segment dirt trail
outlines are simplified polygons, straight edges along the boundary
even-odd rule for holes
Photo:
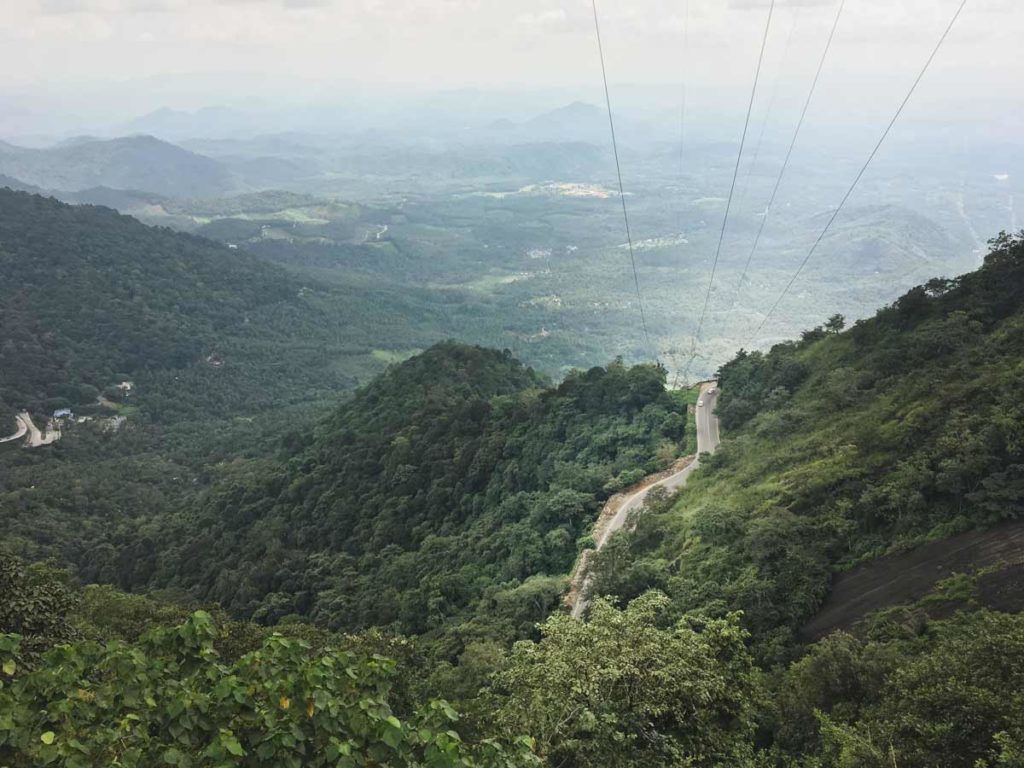
[[[594,551],[602,549],[612,534],[624,527],[631,512],[642,508],[651,489],[660,486],[671,492],[685,485],[689,475],[700,466],[699,455],[704,452],[713,453],[719,445],[719,428],[718,419],[714,412],[718,397],[717,382],[710,381],[701,384],[696,417],[698,455],[679,459],[670,468],[646,478],[634,486],[611,497],[600,514],[592,532],[595,549],[583,551],[578,559],[571,578],[570,587],[563,602],[574,618],[580,618],[586,610],[587,602],[583,597],[592,579],[589,570],[590,560]]]
[[[666,479],[678,474],[689,466],[696,457],[688,456],[678,460],[669,468],[659,473],[648,476],[638,483],[610,497],[599,515],[592,530],[592,538],[600,549],[613,531],[612,526],[623,507],[642,493],[645,498],[646,492]],[[570,586],[563,603],[572,610],[576,605],[589,569],[589,560],[594,550],[588,549],[581,553],[571,578]]]

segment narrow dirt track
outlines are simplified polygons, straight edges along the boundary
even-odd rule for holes
[[[597,551],[604,547],[612,534],[624,527],[631,512],[643,507],[649,492],[656,487],[662,487],[671,492],[683,487],[692,472],[700,467],[699,456],[703,453],[713,453],[720,443],[718,418],[714,412],[718,397],[717,382],[711,381],[701,385],[695,421],[697,430],[698,454],[680,462],[677,469],[648,477],[636,487],[625,494],[618,494],[609,500],[593,531]],[[564,601],[574,618],[581,618],[589,604],[584,596],[592,580],[589,570],[590,558],[594,550],[585,550],[581,554],[571,579],[571,585]]]
[[[27,428],[28,435],[26,447],[33,448],[52,444],[61,438],[61,433],[59,429],[51,429],[47,427],[45,434],[35,425],[30,415],[26,410],[17,415],[23,421]]]

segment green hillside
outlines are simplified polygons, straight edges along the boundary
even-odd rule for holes
[[[1024,0],[519,0],[0,0],[0,421],[0,768],[1024,768],[1024,54]]]
[[[719,372],[724,443],[676,498],[655,498],[632,533],[618,533],[596,559],[595,597],[586,623],[559,610],[570,569],[605,498],[674,459],[686,443],[686,393],[668,393],[660,366],[613,364],[570,373],[556,386],[506,352],[446,342],[404,359],[339,403],[346,360],[397,361],[401,348],[372,350],[385,337],[420,340],[394,309],[400,297],[311,284],[236,249],[146,226],[108,211],[0,191],[0,268],[17,279],[2,286],[4,391],[9,406],[86,400],[110,376],[132,375],[139,386],[135,428],[113,436],[82,431],[47,449],[0,453],[0,590],[14,598],[0,603],[0,763],[221,765],[364,765],[739,766],[743,768],[1005,768],[1022,764],[1024,710],[1024,558],[1006,544],[1019,540],[1024,501],[1024,236],[998,238],[980,270],[956,279],[934,279],[845,331],[840,316],[767,353],[741,352]],[[805,631],[843,575],[876,568],[918,586],[899,600],[880,594],[819,641]],[[979,569],[964,559],[966,531],[1004,545]],[[17,562],[9,553],[66,564],[71,573]],[[899,567],[927,542],[927,572]],[[935,566],[945,551],[963,572]],[[92,581],[152,595],[126,595]]]
[[[720,414],[728,439],[674,507],[643,519],[635,537],[619,543],[616,569],[606,569],[600,590],[627,599],[651,587],[666,590],[678,612],[741,610],[766,660],[787,657],[799,627],[823,604],[833,573],[884,554],[977,527],[993,526],[1024,515],[1024,241],[1004,236],[996,242],[982,269],[954,280],[937,279],[910,291],[891,306],[842,333],[821,328],[806,332],[801,341],[778,345],[767,354],[742,352],[722,368]]]
[[[416,296],[345,286],[327,286],[307,277],[297,277],[246,252],[200,238],[151,227],[102,207],[69,206],[48,198],[0,190],[0,330],[0,404],[44,413],[54,407],[88,405],[107,387],[127,377],[136,380],[135,404],[156,421],[266,413],[287,405],[333,398],[384,368],[380,352],[423,348],[444,335],[445,316]]]
[[[508,641],[527,633],[558,604],[566,575],[603,497],[674,458],[685,423],[678,404],[664,392],[664,371],[651,366],[625,367],[620,364],[572,374],[556,388],[544,388],[536,375],[506,354],[446,342],[398,366],[367,387],[320,425],[312,442],[275,467],[264,462],[235,466],[174,529],[162,533],[153,585],[182,587],[201,599],[215,600],[236,614],[268,622],[296,613],[338,630],[391,625],[408,634],[440,636],[458,629]]]
[[[83,385],[106,386],[118,372],[134,373],[149,368],[185,368],[212,351],[218,338],[246,323],[246,316],[270,305],[293,302],[298,288],[279,271],[245,255],[201,240],[145,227],[108,209],[71,207],[46,198],[0,190],[0,269],[6,277],[0,287],[0,315],[5,342],[0,351],[0,384],[8,401],[32,406],[49,397],[76,395],[73,388]]]
[[[37,187],[54,190],[74,191],[97,187],[138,190],[174,197],[216,196],[232,191],[237,185],[230,172],[216,161],[152,137],[139,135],[106,140],[90,138],[66,142],[45,149],[25,148],[0,142],[0,172]]]

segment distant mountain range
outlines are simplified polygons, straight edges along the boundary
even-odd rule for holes
[[[591,178],[606,165],[607,113],[603,107],[577,101],[521,121],[497,120],[438,136],[436,125],[410,137],[352,134],[345,137],[296,132],[246,136],[246,115],[225,107],[211,107],[192,112],[161,108],[116,127],[128,135],[116,138],[100,138],[90,135],[73,136],[46,148],[20,146],[0,141],[0,186],[54,196],[71,203],[98,203],[129,211],[163,198],[213,198],[271,187],[321,193],[325,177],[354,175],[372,177],[409,176],[436,181],[506,178],[523,183],[558,177]],[[622,120],[623,134],[636,133],[641,125]],[[131,191],[127,202],[122,193]]]
[[[31,149],[0,142],[0,174],[17,179],[21,188],[32,187],[73,192],[97,187],[144,190],[169,197],[214,197],[238,190],[239,184],[231,171],[216,161],[150,136],[132,136],[108,140],[81,137],[44,149]]]
[[[505,119],[494,121],[482,131],[482,135],[492,139],[519,143],[528,142],[574,142],[605,143],[608,138],[607,112],[604,108],[587,103],[577,101],[564,106],[538,115],[523,122],[516,122]]]
[[[192,112],[171,109],[166,107],[158,109],[127,122],[117,127],[117,133],[153,135],[169,141],[200,137],[225,137],[236,134],[248,126],[250,120],[246,115],[226,107],[212,106]]]
[[[28,192],[35,194],[45,194],[45,190],[30,184],[26,184],[19,179],[0,173],[0,188],[8,188],[15,191]]]
[[[102,186],[76,191],[50,190],[37,187],[7,175],[0,174],[0,189],[6,188],[18,192],[26,192],[54,198],[66,203],[77,205],[94,205],[103,206],[123,212],[137,212],[147,206],[156,205],[172,205],[172,199],[162,195],[141,190],[125,190]]]

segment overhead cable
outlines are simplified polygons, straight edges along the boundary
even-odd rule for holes
[[[623,216],[628,248],[645,343],[649,350],[652,349],[645,315],[632,239],[621,171],[613,114],[602,42],[596,0],[592,0],[594,21],[608,116],[612,144]]]
[[[762,329],[794,284],[841,212],[895,124],[909,102],[920,82],[921,82],[965,7],[969,0],[963,0],[960,4],[909,90],[875,146],[826,225],[815,241],[792,277],[754,332],[757,333]]]
[[[703,307],[697,327],[696,337],[700,339],[709,303],[714,280],[721,252],[734,194],[741,161],[755,99],[773,14],[775,6],[775,0],[771,0],[762,40],[754,81],[752,88],[739,149],[733,175],[717,248],[716,250]]]
[[[787,170],[795,147],[817,87],[826,60],[834,38],[845,4],[845,0],[841,0],[829,35],[799,119],[795,129],[786,155],[761,221],[756,237],[739,281],[739,287],[741,288],[759,244],[783,179]]]

